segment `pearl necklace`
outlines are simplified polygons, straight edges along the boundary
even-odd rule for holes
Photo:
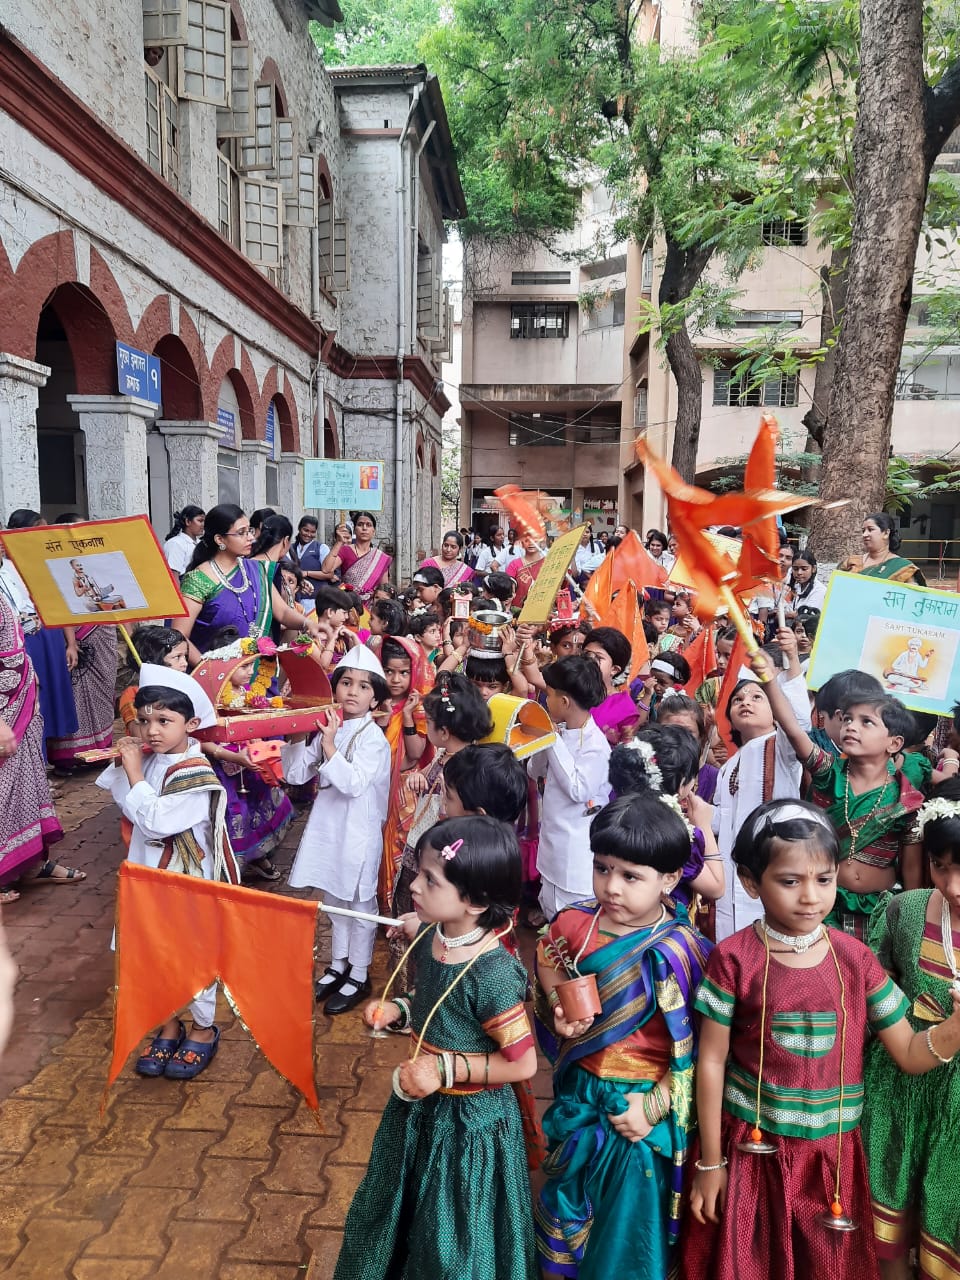
[[[488,931],[485,927],[481,926],[465,934],[449,939],[444,933],[439,922],[436,927],[436,934],[442,945],[444,954],[440,958],[441,963],[446,963],[446,952],[471,945],[479,941]]]
[[[942,899],[941,916],[941,938],[946,962],[950,970],[952,977],[951,990],[960,993],[960,979],[953,942],[953,937],[950,908],[946,899],[941,895]]]
[[[795,936],[784,934],[771,928],[764,919],[759,923],[766,936],[782,944],[795,954],[803,954],[810,950],[821,938],[824,932],[823,925],[819,923],[814,930],[804,935]]]
[[[222,586],[238,597],[247,591],[250,585],[247,573],[245,561],[241,558],[237,562],[236,568],[239,568],[242,584],[239,588],[232,585],[227,574],[222,569],[214,557],[210,563]]]

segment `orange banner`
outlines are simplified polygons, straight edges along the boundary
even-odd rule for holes
[[[623,633],[631,644],[631,665],[629,673],[629,681],[633,681],[641,669],[650,659],[650,653],[643,627],[643,614],[641,597],[636,586],[632,581],[628,581],[620,591],[601,621],[601,625],[615,628]]]
[[[314,951],[318,904],[124,862],[119,871],[117,918],[117,992],[115,1004],[113,1052],[106,1088],[113,1084],[128,1057],[147,1033],[184,1007],[205,987],[220,979],[244,1025],[273,1067],[299,1091],[313,1111],[319,1106],[314,1077]]]
[[[716,669],[717,663],[713,623],[708,623],[703,625],[698,633],[682,652],[690,667],[691,677],[685,686],[685,690],[689,696],[693,697],[697,690]]]
[[[727,747],[729,756],[733,754],[739,749],[731,736],[731,725],[726,713],[727,703],[741,676],[743,667],[750,668],[749,657],[742,637],[738,635],[725,672],[719,691],[715,718],[717,731]]]

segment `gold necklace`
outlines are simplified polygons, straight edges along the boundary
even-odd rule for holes
[[[857,841],[863,830],[876,813],[882,801],[890,781],[889,773],[885,782],[880,786],[878,794],[868,813],[857,822],[851,820],[849,811],[851,790],[848,769],[844,769],[845,788],[844,793],[844,822],[850,832],[850,848],[847,857],[852,859],[857,853]]]

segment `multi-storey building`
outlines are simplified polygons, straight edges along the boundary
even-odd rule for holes
[[[446,220],[463,216],[463,201],[437,81],[421,66],[328,72],[310,37],[307,20],[338,21],[337,0],[86,0],[70,9],[42,0],[28,6],[8,6],[0,36],[0,512],[34,506],[49,517],[70,508],[95,518],[147,511],[162,533],[174,507],[237,499],[246,509],[271,504],[296,516],[303,506],[303,460],[317,456],[384,459],[386,466],[381,538],[398,543],[403,571],[418,544],[438,537],[440,423],[447,404],[439,378],[448,327],[439,269]]]

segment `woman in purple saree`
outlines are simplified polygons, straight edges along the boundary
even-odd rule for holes
[[[373,547],[372,542],[376,532],[376,520],[372,514],[366,511],[351,513],[354,524],[355,541],[350,545],[348,526],[342,525],[337,527],[335,541],[322,566],[322,572],[329,573],[341,568],[343,585],[359,593],[365,607],[369,608],[375,591],[388,574],[392,561],[391,557]]]

